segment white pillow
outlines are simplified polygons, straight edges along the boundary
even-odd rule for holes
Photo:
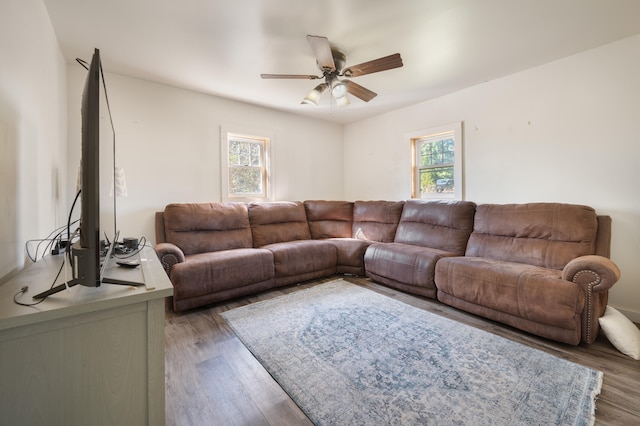
[[[640,360],[640,329],[625,316],[620,312],[614,308],[607,306],[604,315],[599,318],[599,323],[609,341],[621,352],[636,360]]]

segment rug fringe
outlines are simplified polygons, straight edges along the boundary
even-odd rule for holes
[[[597,381],[594,388],[591,393],[591,401],[592,401],[590,413],[589,426],[594,426],[596,418],[596,402],[601,391],[602,386],[603,382],[603,372],[597,370]]]

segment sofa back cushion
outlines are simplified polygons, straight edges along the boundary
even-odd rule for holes
[[[335,238],[352,238],[353,211],[354,202],[338,201],[308,200],[303,203],[305,208],[308,223],[312,239]]]
[[[304,205],[300,202],[253,202],[248,204],[249,217],[253,238],[253,247],[261,247],[269,244],[299,240],[310,240],[311,236],[308,225]]]
[[[164,211],[164,221],[166,242],[172,243],[179,247],[186,255],[232,249],[252,247],[252,239],[247,208],[245,203],[184,203],[184,204],[168,204]]]
[[[611,234],[612,224],[612,220],[610,216],[606,215],[597,215],[598,225],[597,238],[596,245],[595,254],[603,257],[610,258]]]
[[[401,216],[404,203],[403,201],[355,201],[354,206],[352,232],[354,238],[380,242],[393,242],[397,227]]]
[[[501,205],[487,204],[478,206],[475,214],[474,229],[467,246],[466,255],[528,264],[560,270],[571,260],[579,256],[595,254],[598,221],[594,209],[588,206],[554,203],[530,203]]]
[[[441,201],[409,200],[405,202],[395,237],[394,242],[433,248],[460,255],[464,254],[470,234],[473,230],[473,222],[476,204],[468,201]]]

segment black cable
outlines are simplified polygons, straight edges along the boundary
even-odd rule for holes
[[[147,240],[145,236],[141,236],[143,237],[140,237],[139,242],[136,248],[131,251],[133,252],[127,253],[124,255],[120,254],[116,254],[115,250],[113,256],[118,259],[126,259],[131,257],[137,254],[142,251],[142,250],[146,245]]]
[[[67,239],[68,243],[65,249],[65,253],[68,257],[70,266],[73,268],[74,264],[73,259],[71,255],[71,241],[72,243],[70,232],[71,222],[71,218],[77,202],[79,198],[82,191],[79,189],[75,197],[69,212],[67,223]],[[78,231],[76,230],[74,234]]]
[[[80,233],[80,229],[78,227],[71,236],[71,240],[70,238],[69,243],[65,248],[65,255],[68,260],[71,267],[73,267],[73,258],[71,248],[72,244],[71,243],[78,235]]]
[[[79,231],[77,228],[72,235],[70,229],[72,224],[79,222],[79,220],[71,222],[71,217],[76,204],[80,195],[81,191],[78,191],[70,209],[66,227],[67,233],[67,245],[64,249],[72,267],[73,263],[71,253],[72,238],[75,238]],[[36,302],[28,303],[21,302],[17,300],[18,296],[28,292],[28,286],[23,286],[21,290],[14,295],[13,300],[16,304],[29,307],[37,305],[45,300],[49,296],[46,296]],[[63,257],[62,263],[49,289],[49,290],[53,288],[61,273],[65,265],[65,258]],[[52,235],[56,231],[60,230],[52,240],[55,241],[64,231],[65,226],[62,226],[50,233],[48,237]],[[27,241],[26,246],[27,254],[32,261],[37,261],[37,250],[36,253],[36,260],[31,256],[28,250],[28,245],[29,241]],[[39,240],[40,241],[44,241],[50,238]],[[32,241],[39,241],[37,240],[29,240]]]
[[[49,249],[56,240],[58,240],[64,231],[65,227],[67,231],[67,246],[64,251],[68,251],[71,244],[72,244],[71,233],[71,225],[79,222],[79,219],[72,222],[71,218],[81,192],[79,190],[75,197],[70,210],[66,226],[60,226],[48,234],[46,238],[42,239],[37,239],[27,240],[25,244],[25,251],[30,260],[35,263],[37,260],[38,253],[43,242],[47,241],[49,242],[44,253],[49,252]],[[29,250],[29,244],[36,241],[40,242],[36,248],[35,256],[32,256]],[[55,233],[55,236],[51,236]]]
[[[69,212],[67,224],[67,239],[70,240],[70,231],[71,217],[76,204],[79,197],[81,193],[81,188],[77,193],[72,204],[71,208]],[[74,223],[79,221],[80,220],[75,220]]]
[[[31,307],[43,302],[49,296],[46,296],[36,302],[30,303],[26,303],[18,301],[17,298],[20,295],[24,294],[29,290],[28,286],[23,286],[21,290],[14,295],[13,299],[14,303],[22,306]],[[56,276],[51,284],[49,290],[53,288],[61,273],[65,264],[64,257],[61,265]]]
[[[82,66],[87,70],[89,69],[88,63],[82,59],[78,58],[76,58],[76,62],[80,64]]]
[[[55,234],[46,248],[44,253],[46,253],[50,252],[51,247],[53,243],[53,242],[57,241],[59,242],[61,241],[61,237],[65,230],[66,228],[67,234],[67,240],[70,244],[71,243],[70,236],[69,238],[70,233],[69,233],[71,225],[73,225],[79,222],[79,220],[76,220],[60,227],[56,230],[59,231]]]
[[[37,260],[38,255],[42,243],[46,242],[48,243],[43,253],[43,258],[45,254],[50,252],[53,245],[56,241],[60,241],[60,238],[64,231],[74,224],[80,220],[75,221],[64,225],[57,228],[53,231],[46,237],[42,239],[31,239],[26,241],[25,246],[25,250],[27,255],[31,261],[35,263]],[[39,242],[36,249],[35,255],[30,254],[29,243]]]
[[[37,261],[38,252],[40,251],[41,244],[46,241],[49,242],[55,239],[54,233],[64,229],[64,226],[60,226],[62,227],[57,228],[51,232],[43,239],[34,239],[28,240],[25,244],[25,250],[28,256],[33,262]],[[31,256],[31,254],[29,251],[29,243],[32,243],[38,241],[38,244],[36,248],[35,256]]]

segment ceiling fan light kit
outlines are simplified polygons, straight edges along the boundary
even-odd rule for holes
[[[346,85],[341,82],[337,77],[334,77],[331,81],[331,92],[333,96],[335,99],[339,99],[345,97],[347,93],[347,89]]]
[[[317,106],[321,95],[327,89],[327,85],[325,84],[320,84],[313,89],[301,102],[301,104],[312,104]]]
[[[399,53],[380,58],[357,65],[345,68],[346,58],[344,54],[331,46],[326,37],[308,35],[307,38],[316,59],[316,63],[323,76],[288,74],[261,74],[262,79],[319,79],[324,78],[325,82],[317,86],[302,100],[301,104],[312,104],[317,106],[321,96],[330,87],[330,93],[338,106],[345,106],[350,104],[347,93],[357,97],[367,103],[375,97],[376,93],[347,79],[341,80],[337,77],[354,77],[392,69],[402,67],[403,63]]]
[[[342,107],[346,106],[350,104],[350,102],[347,96],[344,96],[340,98],[336,98],[335,100],[338,107]]]

